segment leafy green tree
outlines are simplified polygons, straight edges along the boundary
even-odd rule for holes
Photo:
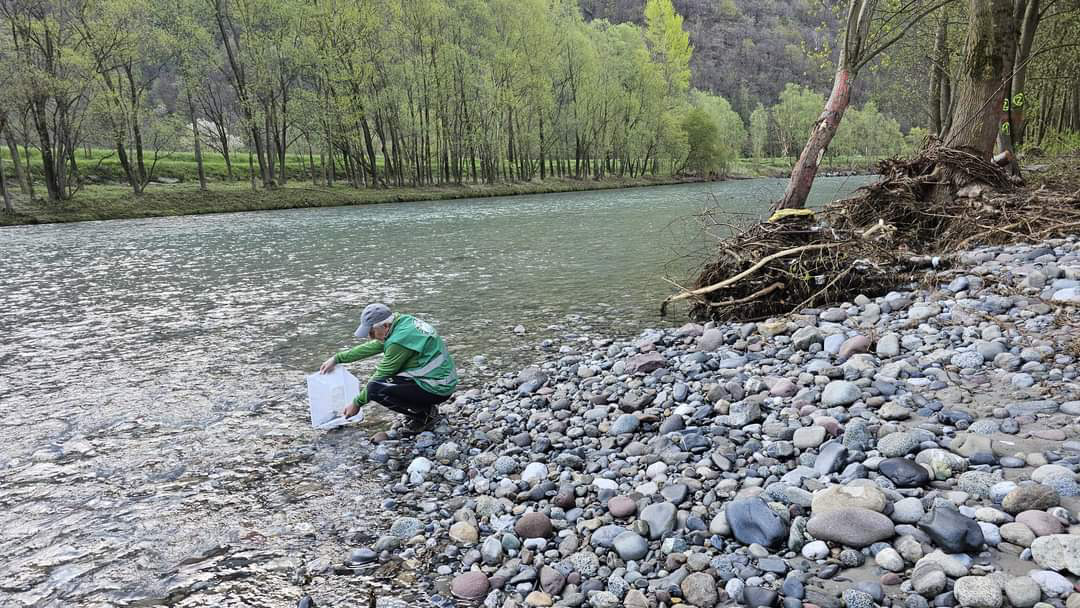
[[[786,157],[796,155],[799,151],[799,146],[809,133],[825,100],[823,95],[814,92],[805,86],[789,83],[784,88],[780,96],[780,101],[772,107],[772,112],[777,128],[777,136],[781,154]]]
[[[732,164],[738,157],[748,137],[742,120],[737,113],[733,111],[728,101],[721,97],[701,91],[693,90],[690,96],[690,100],[693,107],[704,111],[716,128],[717,136],[715,165],[709,169],[722,175],[726,175]]]
[[[757,159],[763,158],[767,149],[768,139],[768,111],[759,103],[750,116],[750,124],[749,135],[751,143],[752,156]]]
[[[683,30],[683,17],[676,12],[670,0],[647,0],[645,6],[646,37],[654,54],[663,67],[665,79],[668,85],[668,95],[673,101],[688,92],[691,74],[689,65],[692,52],[692,47],[689,41],[689,34]]]
[[[706,176],[720,169],[722,153],[720,149],[720,133],[716,124],[707,111],[696,106],[687,113],[682,122],[682,127],[687,136],[688,149],[686,159],[683,164],[684,168],[694,174]]]

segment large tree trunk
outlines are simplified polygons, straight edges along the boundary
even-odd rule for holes
[[[969,26],[964,58],[956,93],[956,110],[947,144],[972,148],[987,160],[992,156],[996,138],[1002,123],[1004,102],[1008,94],[1016,46],[1016,31],[1012,3],[1008,0],[969,0]]]
[[[835,134],[850,102],[853,82],[861,65],[875,52],[865,47],[876,4],[875,0],[849,0],[847,21],[832,91],[823,111],[814,125],[809,138],[793,170],[783,198],[775,205],[774,209],[787,209],[804,207],[822,158]]]
[[[793,171],[783,198],[776,207],[777,209],[800,208],[804,206],[814,180],[820,162],[829,144],[835,135],[851,97],[851,87],[854,76],[849,70],[842,68],[836,72],[832,91],[823,112],[819,117]]]

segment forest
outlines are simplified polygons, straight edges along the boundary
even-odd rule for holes
[[[5,140],[3,170],[6,207],[12,206],[9,190],[57,202],[101,181],[124,183],[136,196],[158,180],[243,182],[258,190],[280,188],[297,181],[378,189],[447,184],[487,184],[565,178],[580,180],[649,175],[723,177],[745,159],[791,167],[819,118],[837,62],[847,3],[721,1],[414,0],[0,0],[0,132]],[[947,134],[962,101],[954,91],[963,68],[969,17],[986,0],[925,2],[882,3],[874,31],[882,45],[865,64],[845,118],[822,153],[828,158],[878,159],[916,149],[929,134]],[[1067,151],[1080,141],[1080,3],[1075,0],[998,0],[1015,14],[1015,36],[1023,54],[1009,96],[1027,119],[1012,139],[1017,148]],[[190,158],[194,175],[164,176],[178,158]]]

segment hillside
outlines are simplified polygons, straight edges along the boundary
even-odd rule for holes
[[[691,65],[693,86],[719,94],[729,100],[736,111],[746,120],[758,102],[768,106],[776,102],[786,82],[794,82],[825,91],[832,75],[807,54],[807,49],[819,46],[823,36],[833,37],[832,27],[823,30],[822,23],[835,24],[834,19],[828,7],[803,1],[785,2],[774,0],[674,0],[675,9],[685,18],[684,27],[689,33],[694,49]],[[580,0],[586,18],[643,24],[644,0]]]

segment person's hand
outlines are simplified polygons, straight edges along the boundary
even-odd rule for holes
[[[332,372],[336,366],[335,357],[330,357],[321,365],[320,369],[320,373],[325,374]]]
[[[348,418],[355,416],[359,412],[360,406],[354,403],[346,407],[343,412],[343,417]]]

